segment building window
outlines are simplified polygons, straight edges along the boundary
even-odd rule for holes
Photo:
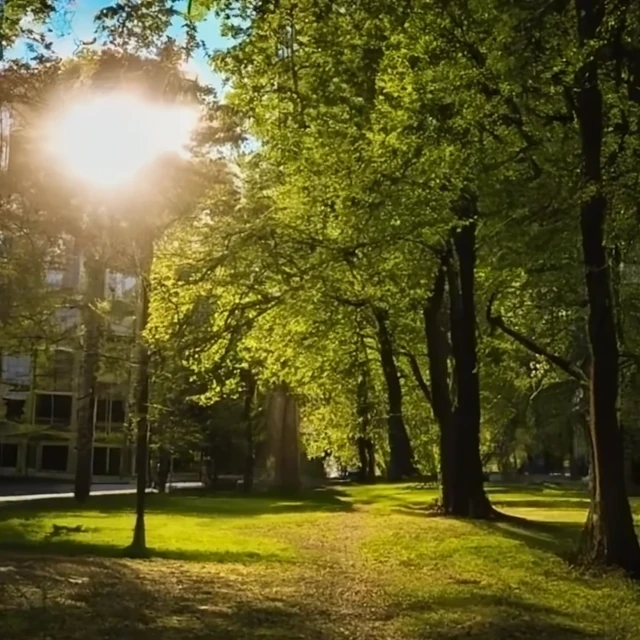
[[[108,464],[107,475],[112,476],[119,476],[121,468],[121,448],[110,448]]]
[[[50,287],[56,289],[72,289],[77,287],[79,283],[80,267],[80,261],[78,256],[73,247],[73,239],[67,236],[63,236],[54,241],[49,248],[46,261],[45,283]]]
[[[65,445],[42,445],[41,471],[53,471],[64,472],[67,470],[68,458],[68,447]]]
[[[108,433],[115,427],[121,427],[125,422],[126,414],[125,401],[120,394],[119,390],[116,385],[105,383],[98,383],[98,396],[96,408],[95,419],[96,427]]]
[[[31,381],[31,358],[27,355],[4,355],[2,358],[2,369],[0,378],[4,384],[29,386]]]
[[[24,392],[10,392],[5,393],[3,400],[5,405],[5,420],[12,422],[23,422],[25,414],[25,410],[27,394]]]
[[[37,469],[37,444],[33,443],[27,443],[27,454],[26,465],[28,469]]]
[[[105,298],[115,300],[123,300],[132,299],[135,293],[136,285],[136,279],[135,277],[112,271],[107,270],[106,274],[105,291]]]
[[[35,404],[35,423],[53,426],[68,426],[71,424],[72,410],[72,396],[68,395],[37,393]]]
[[[36,370],[36,388],[40,390],[71,392],[73,384],[74,354],[71,350],[63,349],[55,349]]]
[[[106,475],[107,465],[108,447],[94,447],[93,452],[93,458],[92,471],[94,475]]]
[[[93,454],[93,474],[105,476],[120,476],[121,449],[114,447],[94,447]]]
[[[18,445],[14,443],[0,443],[0,467],[5,468],[16,468],[18,460]]]

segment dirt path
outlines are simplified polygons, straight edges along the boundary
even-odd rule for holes
[[[384,592],[380,578],[362,560],[359,550],[371,530],[370,516],[361,511],[331,514],[317,522],[284,528],[274,533],[300,551],[295,561],[240,564],[180,562],[163,560],[137,561],[83,558],[37,557],[25,554],[0,557],[0,627],[12,630],[6,637],[15,640],[43,638],[61,640],[86,638],[89,627],[93,638],[130,640],[213,638],[263,638],[347,639],[392,638],[386,631]]]

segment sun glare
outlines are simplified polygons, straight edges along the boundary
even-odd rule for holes
[[[191,107],[151,103],[133,95],[121,94],[106,94],[73,104],[62,112],[52,125],[50,138],[51,150],[70,172],[79,178],[100,187],[114,187],[134,179],[138,173],[163,155],[172,154],[186,155],[189,141],[198,118],[197,110]]]

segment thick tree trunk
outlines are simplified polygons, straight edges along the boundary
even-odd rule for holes
[[[94,431],[94,416],[99,358],[101,323],[100,315],[96,308],[97,303],[104,297],[105,277],[105,268],[102,261],[93,256],[87,256],[84,263],[85,279],[85,288],[82,312],[83,328],[83,348],[79,380],[76,426],[76,444],[77,456],[74,491],[75,499],[81,504],[89,498],[92,482],[92,466]]]
[[[140,288],[138,304],[136,347],[136,370],[134,378],[134,417],[136,428],[136,469],[137,475],[136,498],[136,519],[133,538],[130,550],[133,555],[141,556],[147,554],[145,522],[145,509],[149,452],[149,436],[148,413],[150,373],[149,371],[150,359],[148,348],[144,336],[144,332],[148,322],[150,295],[150,275],[153,258],[153,245],[150,241],[142,250],[141,265],[138,275]]]
[[[451,322],[451,337],[457,384],[457,396],[454,414],[453,443],[455,460],[452,484],[451,512],[456,515],[483,518],[493,515],[493,510],[484,490],[483,472],[480,454],[480,431],[481,409],[476,337],[476,316],[474,291],[476,254],[475,249],[475,201],[470,197],[463,197],[460,206],[460,217],[461,225],[455,232],[453,241],[456,259],[450,262],[448,270]]]
[[[588,329],[591,357],[590,396],[590,430],[593,453],[593,499],[585,530],[583,552],[587,561],[620,567],[633,574],[640,575],[640,549],[625,488],[623,443],[617,412],[618,390],[618,348],[611,282],[611,275],[605,248],[605,224],[608,204],[602,185],[601,162],[604,122],[603,101],[598,78],[598,61],[594,58],[584,64],[579,73],[579,84],[576,96],[576,113],[580,129],[585,195],[580,212],[580,224],[589,308]],[[580,41],[587,48],[595,42],[605,19],[605,0],[575,0]]]
[[[288,493],[297,492],[301,487],[300,464],[299,419],[299,412],[296,399],[290,394],[286,384],[281,384],[272,391],[268,397],[265,411],[270,453],[273,459],[273,476],[272,480],[275,488]]]
[[[453,407],[450,394],[450,378],[448,361],[450,349],[447,333],[444,324],[443,304],[445,291],[446,272],[450,257],[449,252],[442,257],[432,292],[423,309],[424,330],[428,354],[429,374],[431,385],[430,393],[432,410],[439,426],[440,440],[440,480],[442,507],[445,512],[452,512],[454,455],[453,444]]]
[[[387,325],[388,315],[384,309],[376,308],[374,313],[378,329],[379,350],[383,372],[387,389],[389,414],[388,415],[388,437],[390,452],[388,471],[388,480],[395,481],[412,477],[416,475],[412,448],[404,422],[402,410],[402,389],[394,355],[392,339]]]

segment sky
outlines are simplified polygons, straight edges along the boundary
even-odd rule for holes
[[[62,57],[72,56],[74,52],[83,41],[89,41],[93,38],[94,30],[93,20],[96,13],[101,9],[114,3],[114,0],[68,0],[69,9],[64,14],[53,20],[54,36],[54,50]],[[198,52],[188,64],[188,73],[197,76],[200,81],[212,85],[220,92],[222,88],[221,79],[212,72],[204,57],[203,52]],[[221,36],[218,22],[214,16],[210,16],[207,20],[199,24],[200,38],[205,41],[209,50],[222,49],[229,43]],[[18,45],[9,53],[9,57],[21,57],[27,55],[24,45]],[[173,28],[171,34],[179,38],[181,32],[179,22]]]

